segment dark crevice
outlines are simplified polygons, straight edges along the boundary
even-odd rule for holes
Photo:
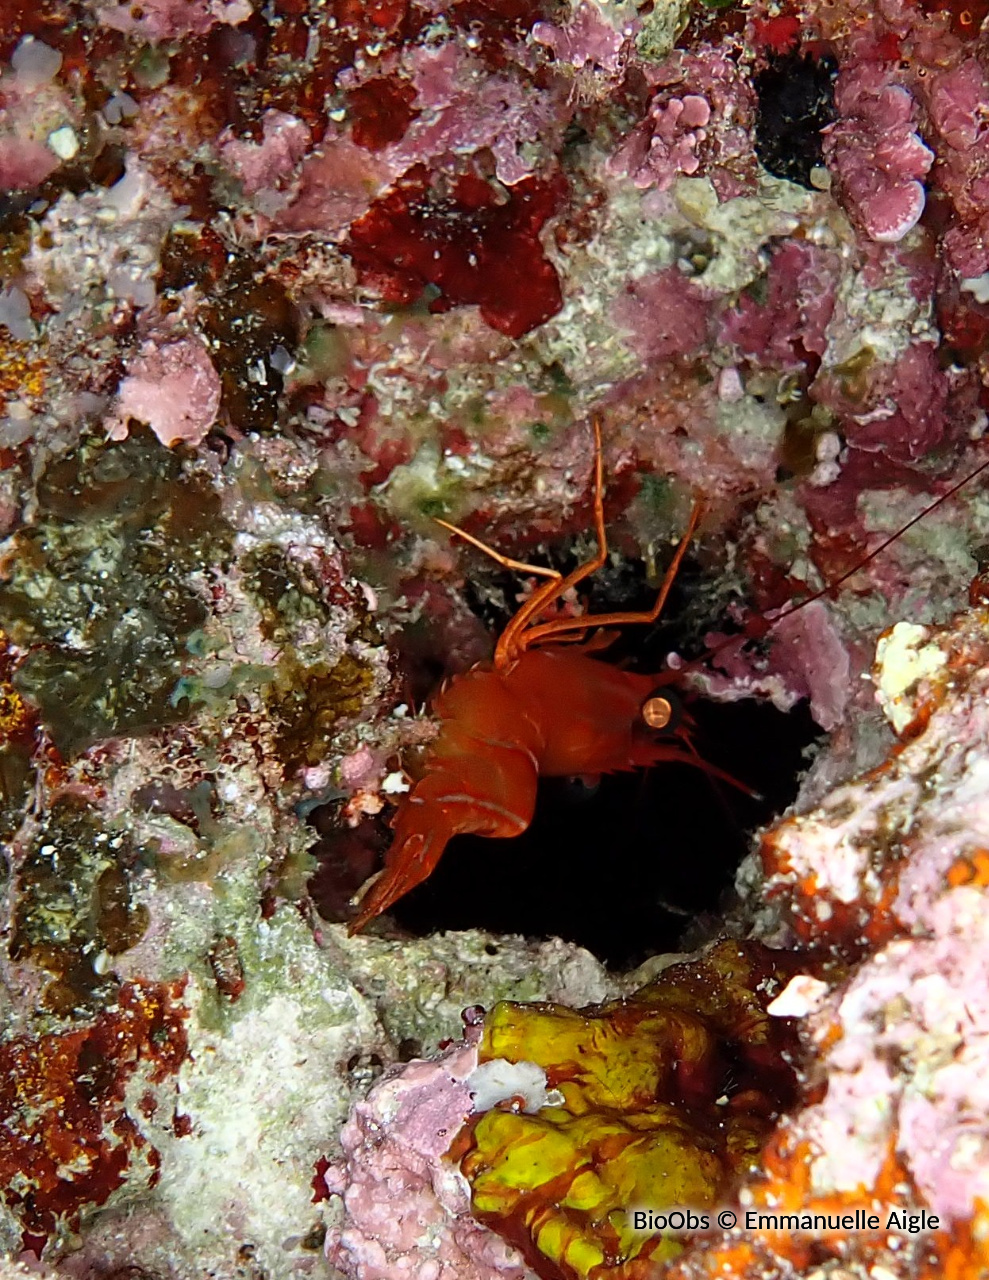
[[[808,53],[794,52],[772,56],[767,66],[753,77],[758,103],[755,125],[755,151],[764,168],[774,175],[813,190],[812,172],[824,164],[822,130],[835,120],[834,87],[838,65],[830,54],[817,58]]]
[[[723,914],[739,862],[749,849],[753,833],[793,801],[809,747],[820,733],[803,704],[786,715],[760,700],[717,704],[687,693],[698,753],[762,797],[758,800],[687,765],[669,765],[604,777],[592,789],[575,779],[543,779],[534,823],[522,836],[507,841],[465,836],[452,840],[433,875],[388,913],[399,927],[415,934],[474,928],[539,937],[557,936],[588,948],[611,968],[624,969],[676,946],[687,930],[695,933],[699,918]],[[643,672],[661,672],[671,650],[692,658],[704,655],[704,633],[724,623],[729,592],[698,560],[688,557],[672,590],[663,621],[654,626],[625,626],[603,659]],[[390,839],[383,822],[370,823],[356,832],[339,832],[331,814],[314,851],[321,866],[310,886],[320,912],[330,919],[346,918],[345,902]],[[593,612],[648,609],[655,597],[656,582],[648,582],[640,560],[616,557],[587,583],[586,606]],[[518,576],[495,571],[474,576],[465,598],[493,635],[499,634],[517,604]],[[549,558],[564,573],[582,558],[582,546],[556,550]],[[439,669],[447,655],[433,654]]]
[[[658,953],[675,949],[682,934],[700,915],[718,913],[754,831],[793,801],[807,746],[818,733],[804,705],[786,715],[756,700],[718,705],[697,700],[690,708],[698,722],[697,745],[703,756],[762,794],[758,801],[685,765],[665,765],[643,772],[606,776],[593,792],[568,779],[546,779],[541,785],[536,817],[528,831],[511,841],[462,836],[452,841],[433,876],[394,907],[391,914],[400,926],[416,934],[475,927],[539,937],[558,936],[588,948],[612,969],[627,969]]]

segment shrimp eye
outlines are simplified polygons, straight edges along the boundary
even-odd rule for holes
[[[668,687],[656,690],[645,699],[640,708],[640,714],[645,725],[652,730],[668,732],[676,730],[682,717],[682,706],[679,698]]]

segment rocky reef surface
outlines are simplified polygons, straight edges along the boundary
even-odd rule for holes
[[[977,477],[870,560],[864,558],[982,463],[989,392],[989,65],[986,1],[869,0],[270,0],[0,0],[0,818],[4,868],[0,957],[0,1244],[13,1270],[78,1277],[344,1276],[351,1280],[517,1278],[643,1280],[653,1276],[977,1276],[987,1269],[986,960],[986,496]],[[597,820],[593,862],[551,872],[587,916],[643,926],[631,975],[591,954],[498,845],[470,864],[453,931],[390,918],[348,938],[354,895],[381,864],[391,816],[436,730],[427,701],[441,683],[483,660],[530,585],[436,525],[439,516],[515,558],[567,571],[592,553],[592,418],[601,424],[609,553],[586,598],[594,612],[647,608],[695,501],[704,514],[664,630],[614,658],[653,671],[668,657],[691,706],[754,704],[811,717],[820,737],[758,822],[764,829],[684,933],[693,957],[669,968],[669,911],[650,869],[668,856],[667,826]],[[657,1190],[668,1158],[703,1205],[834,1213],[874,1206],[937,1215],[939,1228],[784,1235],[767,1227],[630,1240],[615,1217]],[[655,1096],[605,1115],[588,1081],[615,1083],[615,1059],[579,1044],[565,1065],[546,1052],[546,1019],[597,1030],[620,1058],[642,1043],[627,1001],[654,1030]],[[783,721],[723,765],[747,784]],[[499,931],[482,910],[496,883],[527,910]],[[516,1142],[547,1152],[546,1179],[530,1180]],[[492,1037],[514,1008],[525,1046]],[[685,1004],[677,1038],[654,993]]]

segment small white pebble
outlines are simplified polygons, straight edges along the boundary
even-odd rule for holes
[[[139,113],[138,103],[128,94],[118,91],[111,96],[103,107],[102,114],[108,125],[119,125],[123,120],[131,119]]]
[[[0,445],[7,447],[16,447],[30,438],[36,428],[36,421],[29,407],[18,401],[8,403],[6,416],[0,418]]]
[[[976,277],[965,278],[961,280],[960,289],[971,293],[977,302],[981,304],[989,303],[989,271]]]
[[[30,91],[50,83],[56,76],[62,65],[62,53],[29,35],[23,38],[14,50],[10,60],[20,89]]]
[[[327,762],[323,762],[318,765],[306,768],[302,772],[302,782],[306,789],[312,791],[320,791],[329,786],[331,779],[331,767]]]
[[[773,1017],[803,1017],[812,1012],[818,1007],[829,989],[828,984],[809,975],[797,975],[790,980],[784,991],[767,1007],[767,1012]]]
[[[744,389],[738,369],[732,366],[721,370],[718,376],[718,395],[721,400],[728,403],[735,403],[744,398]]]
[[[36,336],[36,330],[30,315],[30,303],[25,293],[14,285],[0,291],[0,325],[5,325],[15,339],[29,341]]]
[[[54,131],[48,136],[47,145],[61,160],[70,160],[77,154],[80,148],[79,140],[72,126],[66,125]]]
[[[410,791],[410,786],[404,775],[399,770],[386,775],[381,784],[381,791],[388,795],[404,793]]]
[[[268,356],[269,363],[275,371],[285,376],[293,372],[296,367],[296,362],[289,352],[281,345],[276,345]]]

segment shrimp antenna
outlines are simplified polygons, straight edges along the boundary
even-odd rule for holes
[[[676,670],[678,674],[702,668],[721,651],[739,643],[767,635],[784,620],[809,605],[830,595],[879,556],[891,545],[981,474],[989,470],[989,457],[931,502],[916,515],[881,542],[849,569],[808,596],[795,602],[771,620],[760,614],[750,618],[740,634],[728,637],[696,660],[678,663]]]
[[[452,534],[461,538],[491,558],[502,567],[520,572],[549,577],[558,580],[562,577],[559,571],[550,567],[539,566],[516,560],[503,554],[456,525],[439,518],[434,518],[434,522]]]
[[[812,603],[829,595],[845,582],[854,576],[912,528],[989,468],[989,459],[986,459],[972,471],[951,486],[906,523],[884,539],[872,550],[851,568],[806,598],[797,602],[790,608],[770,621],[773,628],[786,617]]]

